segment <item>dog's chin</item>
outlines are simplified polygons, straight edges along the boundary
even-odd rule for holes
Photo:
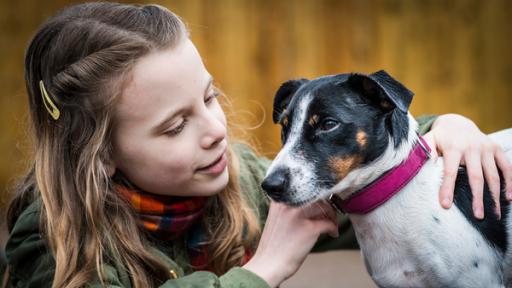
[[[287,197],[283,195],[274,195],[270,196],[269,194],[269,196],[273,201],[285,204],[289,206],[296,207],[304,206],[312,203],[318,200],[320,199],[317,197],[313,197],[305,199],[296,199]]]

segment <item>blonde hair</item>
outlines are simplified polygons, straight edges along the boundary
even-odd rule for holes
[[[25,75],[35,147],[33,166],[21,182],[17,195],[9,206],[8,223],[10,232],[20,214],[32,201],[42,199],[41,227],[56,262],[53,287],[78,287],[97,280],[104,284],[104,265],[112,262],[124,264],[134,287],[158,286],[169,278],[168,270],[158,257],[146,249],[149,244],[133,210],[113,189],[113,184],[107,172],[111,157],[111,138],[113,126],[113,107],[135,61],[153,51],[175,45],[184,37],[188,37],[185,25],[175,14],[157,5],[136,6],[113,3],[86,3],[66,8],[43,24],[30,43],[25,58]],[[260,235],[258,217],[241,196],[238,180],[238,165],[236,155],[229,149],[229,167],[230,179],[226,188],[216,196],[204,218],[207,229],[211,259],[210,265],[219,275],[242,262],[246,249],[252,249]],[[44,83],[46,90],[61,113],[58,120],[54,120],[45,108],[38,84],[41,79]]]

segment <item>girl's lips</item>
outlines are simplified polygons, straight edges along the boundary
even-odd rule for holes
[[[196,171],[202,173],[207,174],[218,174],[224,171],[227,165],[227,157],[225,151],[215,162],[208,166],[199,169]]]

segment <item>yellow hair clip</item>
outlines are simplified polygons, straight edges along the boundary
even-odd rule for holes
[[[60,116],[60,112],[49,96],[45,88],[44,84],[42,80],[40,80],[39,85],[41,92],[41,94],[43,99],[43,103],[45,107],[54,120],[58,120]]]

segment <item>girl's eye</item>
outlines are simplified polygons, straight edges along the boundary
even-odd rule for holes
[[[336,120],[332,118],[325,118],[319,123],[318,128],[320,130],[325,132],[330,131],[338,127],[339,126],[339,122]]]
[[[166,135],[173,136],[179,134],[183,129],[188,120],[185,118],[178,126],[172,129],[165,132]]]
[[[213,92],[210,92],[205,100],[205,104],[206,102],[207,104],[211,102],[217,97],[221,94],[215,89],[213,90],[211,91]]]

